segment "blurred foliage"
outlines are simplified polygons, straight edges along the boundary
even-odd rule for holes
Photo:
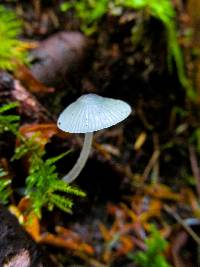
[[[17,38],[21,34],[22,30],[22,24],[20,20],[18,19],[13,11],[7,9],[0,5],[0,69],[7,70],[14,70],[19,63],[26,63],[27,61],[27,55],[24,49],[24,43]]]
[[[17,107],[18,105],[18,103],[14,102],[16,103],[11,103],[0,107],[0,133],[7,132],[5,131],[10,131],[16,135],[17,134],[17,130],[19,125],[19,121],[20,117],[16,115],[10,115],[4,114],[8,111]]]
[[[18,128],[19,124],[20,117],[16,115],[10,115],[4,114],[17,106],[17,103],[12,103],[4,105],[0,109],[0,133],[9,131],[13,133],[17,138],[20,143],[15,149],[15,153],[12,160],[17,160],[27,155],[30,166],[29,167],[29,174],[26,180],[26,184],[25,195],[29,197],[31,203],[30,210],[34,211],[35,214],[40,217],[42,207],[48,207],[51,211],[55,205],[66,212],[70,212],[73,204],[72,200],[65,196],[69,194],[79,196],[85,196],[85,193],[78,189],[70,186],[63,181],[58,179],[58,175],[56,171],[55,162],[67,154],[67,152],[56,157],[44,160],[45,151],[43,147],[37,143],[36,139],[40,132],[36,132],[33,136],[29,138],[25,138],[20,132]],[[10,193],[8,186],[11,182],[8,180],[2,181],[0,183],[0,200],[5,204]]]
[[[72,1],[64,2],[61,6],[61,10],[64,12],[69,11],[67,10],[73,9],[75,10],[75,14],[81,21],[81,29],[85,34],[89,35],[93,33],[97,30],[98,23],[102,18],[108,11],[109,0],[103,0],[99,1],[95,0],[88,0],[84,1],[80,0],[82,1]]]
[[[167,241],[161,236],[160,232],[156,229],[155,225],[151,225],[151,228],[150,235],[145,241],[146,246],[146,250],[144,251],[137,252],[136,254],[129,253],[128,256],[131,259],[136,263],[138,267],[168,267],[172,266],[168,264],[164,255],[164,252],[167,246]]]
[[[0,133],[10,131],[15,134],[17,134],[17,130],[19,125],[19,121],[20,117],[16,115],[13,115],[5,114],[18,106],[18,103],[13,103],[15,102],[8,104],[1,107],[0,108]],[[7,174],[1,167],[0,169],[0,203],[5,204],[6,204],[8,203],[8,199],[11,194],[11,187],[10,189],[11,180],[9,179],[4,179]]]
[[[195,147],[199,155],[200,155],[200,127],[197,127],[193,132],[190,137],[190,143],[194,144]]]
[[[62,11],[74,10],[76,16],[81,22],[81,29],[85,34],[89,35],[95,32],[97,32],[99,23],[100,23],[105,15],[119,16],[123,15],[125,9],[141,12],[141,11],[145,14],[140,22],[135,24],[132,29],[132,40],[134,45],[142,41],[144,24],[146,17],[149,18],[153,17],[162,23],[165,29],[166,33],[166,40],[168,49],[167,60],[169,69],[172,73],[173,60],[176,66],[177,74],[182,85],[186,90],[187,93],[190,98],[194,99],[196,96],[190,83],[186,76],[184,62],[182,52],[178,42],[177,34],[176,21],[176,13],[172,4],[171,0],[151,0],[153,1],[145,0],[104,0],[100,1],[96,0],[82,0],[80,1],[72,1],[64,2],[61,6]]]
[[[5,204],[7,204],[9,200],[9,198],[12,193],[10,186],[11,182],[11,180],[9,179],[5,179],[5,177],[7,174],[1,167],[0,170],[0,203]]]

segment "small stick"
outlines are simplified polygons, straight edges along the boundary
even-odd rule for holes
[[[159,156],[158,158],[155,162],[154,166],[152,168],[152,183],[155,184],[159,181],[158,180],[160,170],[159,161]],[[159,136],[156,132],[155,134],[154,132],[153,137],[154,151],[158,151],[158,152],[160,151],[159,142]]]
[[[193,175],[196,181],[196,187],[199,199],[200,199],[200,169],[198,165],[197,158],[194,147],[191,145],[189,145],[189,149],[190,159],[191,167]]]
[[[173,216],[174,218],[185,230],[193,239],[198,245],[199,247],[200,245],[200,237],[187,225],[184,221],[172,208],[167,205],[164,205],[164,210],[169,214]]]
[[[143,176],[143,181],[147,181],[146,180],[149,174],[157,160],[160,154],[160,151],[159,150],[155,150],[152,155],[146,167],[145,168],[145,169],[142,176]]]

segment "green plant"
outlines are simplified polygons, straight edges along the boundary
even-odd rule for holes
[[[7,70],[14,70],[16,67],[18,63],[26,63],[26,59],[27,57],[26,53],[23,48],[24,46],[23,42],[18,39],[18,37],[21,33],[22,29],[22,25],[20,21],[16,16],[14,12],[5,8],[1,5],[0,6],[0,69]]]
[[[178,77],[182,85],[186,90],[187,95],[193,99],[197,96],[196,95],[191,86],[189,81],[186,76],[184,62],[182,52],[180,46],[178,42],[176,24],[176,13],[171,0],[105,0],[101,1],[95,0],[81,0],[77,1],[73,1],[65,2],[61,5],[61,10],[66,11],[73,9],[76,17],[80,19],[81,23],[81,30],[87,34],[91,34],[98,30],[98,25],[104,15],[108,14],[121,16],[124,8],[134,10],[139,12],[141,11],[148,15],[143,18],[149,17],[147,18],[153,17],[160,21],[163,25],[165,29],[166,33],[166,38],[168,50],[168,54],[167,59],[169,70],[172,71],[173,61],[174,61],[176,66]],[[137,23],[132,27],[132,41],[137,42],[141,41],[143,29],[143,25],[144,21]]]
[[[5,179],[5,177],[7,174],[1,167],[0,169],[0,203],[5,204],[7,204],[9,198],[12,193],[10,186],[11,182],[11,180],[9,179]]]
[[[17,130],[19,125],[19,121],[20,117],[16,115],[11,115],[7,114],[7,111],[11,111],[9,110],[16,108],[18,105],[18,103],[14,102],[13,103],[7,104],[0,107],[0,133],[7,132],[5,131],[10,131],[14,134],[16,135],[17,134]]]
[[[28,139],[21,135],[18,129],[19,125],[19,121],[20,117],[16,115],[8,115],[4,113],[8,112],[17,106],[17,103],[11,103],[5,105],[0,108],[0,133],[9,131],[13,133],[17,138],[20,143],[20,145],[16,147],[14,157],[13,155],[12,160],[18,160],[26,155],[28,157],[30,166],[29,167],[29,174],[26,180],[25,196],[28,196],[30,199],[30,210],[34,212],[39,217],[41,217],[41,211],[42,207],[46,207],[51,210],[56,206],[66,212],[70,212],[73,204],[73,202],[68,196],[69,194],[84,197],[85,193],[79,189],[71,186],[67,184],[63,181],[58,179],[58,174],[56,170],[55,162],[57,161],[67,154],[69,151],[60,155],[56,157],[44,160],[45,151],[36,141],[36,137],[38,137],[39,133],[37,133]],[[6,203],[10,192],[8,187],[10,182],[7,180],[0,180],[0,198],[3,203]]]
[[[26,195],[30,197],[32,203],[32,207],[35,213],[39,216],[41,215],[41,209],[43,206],[47,206],[49,210],[52,210],[54,206],[56,206],[66,212],[70,212],[73,204],[72,200],[67,197],[68,194],[85,197],[85,193],[79,189],[76,188],[69,185],[65,182],[61,180],[58,180],[58,175],[56,171],[55,162],[67,154],[68,152],[60,155],[56,157],[45,160],[43,160],[42,155],[38,156],[33,154],[30,160],[30,171],[26,181],[27,186],[26,189]]]
[[[142,251],[138,252],[135,254],[129,253],[128,257],[135,262],[138,266],[139,267],[170,267],[169,263],[167,262],[165,257],[164,254],[163,254],[167,246],[167,241],[165,241],[158,231],[154,225],[152,225],[151,228],[150,236],[145,240],[146,247],[146,251]]]
[[[109,0],[103,0],[99,1],[95,0],[84,0],[86,1],[80,0],[82,1],[78,1],[64,2],[61,6],[61,10],[64,12],[69,11],[67,10],[74,9],[75,11],[75,15],[81,22],[81,30],[88,35],[89,35],[93,33],[97,30],[98,21],[99,22],[103,16],[107,13],[108,9]]]
[[[176,14],[173,6],[171,0],[151,0],[153,1],[145,0],[115,0],[117,5],[121,5],[125,7],[130,8],[137,10],[143,10],[148,14],[153,17],[159,20],[164,26],[165,27],[168,47],[168,64],[170,71],[172,68],[172,59],[174,59],[177,68],[178,76],[181,82],[184,87],[188,87],[189,86],[188,81],[186,78],[182,53],[180,47],[178,43],[176,27],[175,18]]]

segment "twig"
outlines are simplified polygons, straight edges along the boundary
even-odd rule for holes
[[[143,173],[143,180],[144,182],[147,178],[149,174],[157,160],[160,154],[160,151],[159,150],[155,150],[152,155],[146,167],[145,168],[144,172]]]
[[[191,167],[193,175],[196,180],[196,187],[199,199],[200,199],[200,167],[199,169],[197,158],[194,147],[191,145],[189,145],[189,149],[190,159]]]
[[[88,264],[91,266],[96,267],[110,267],[106,264],[104,264],[100,262],[95,259],[92,258],[81,252],[74,252],[75,256],[76,255],[83,260]]]
[[[164,205],[164,210],[169,214],[173,216],[174,218],[185,230],[193,239],[198,245],[199,247],[200,245],[200,237],[187,225],[184,221],[172,208],[167,205]]]
[[[158,158],[155,162],[152,168],[152,183],[155,184],[159,181],[158,180],[160,170],[159,161],[159,156]],[[159,142],[159,136],[156,132],[155,134],[154,132],[153,137],[154,151],[160,151]]]

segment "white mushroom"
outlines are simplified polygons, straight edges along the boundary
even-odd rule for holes
[[[85,137],[83,147],[79,157],[76,163],[72,169],[63,178],[67,183],[71,183],[79,175],[87,160],[89,155],[92,143],[93,132],[112,126],[122,121],[131,114],[131,106],[125,102],[121,100],[103,97],[95,94],[87,94],[80,97],[73,103],[68,106],[59,116],[57,126],[62,130],[66,132],[75,133],[85,133]]]

